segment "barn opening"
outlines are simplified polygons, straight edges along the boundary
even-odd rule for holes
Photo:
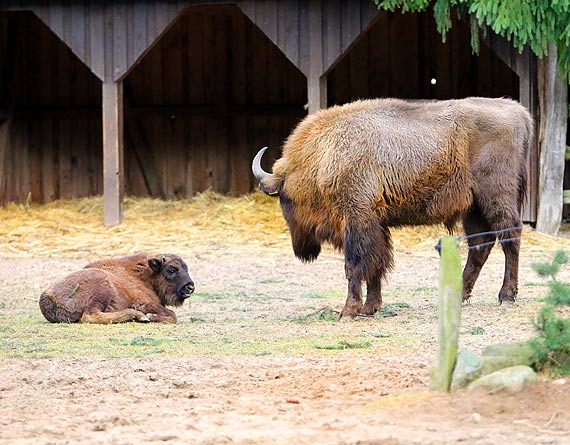
[[[250,167],[253,156],[263,146],[278,148],[294,126],[306,113],[304,106],[307,100],[306,78],[262,32],[234,5],[190,7],[181,14],[168,30],[127,76],[124,81],[125,121],[125,176],[127,193],[131,195],[151,195],[169,198],[186,198],[205,190],[237,195],[251,191],[255,186]],[[279,156],[279,150],[272,150],[274,156]]]
[[[508,97],[517,100],[519,96],[519,78],[485,43],[481,41],[479,55],[472,55],[469,24],[454,17],[454,23],[447,35],[446,43],[442,43],[441,35],[437,32],[431,12],[408,14],[381,12],[349,50],[330,70],[328,76],[328,105],[341,104],[360,98],[377,97],[389,97],[431,99],[447,99],[471,96]]]
[[[0,102],[2,107],[0,125],[0,204],[11,202],[47,202],[58,199],[83,197],[102,193],[102,138],[101,115],[101,83],[96,77],[46,25],[31,12],[0,13]]]

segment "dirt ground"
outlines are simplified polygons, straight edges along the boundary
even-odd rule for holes
[[[63,326],[47,324],[37,309],[37,297],[45,285],[93,259],[82,255],[69,259],[3,253],[0,269],[0,444],[130,444],[134,443],[343,444],[570,444],[570,379],[555,381],[542,376],[539,383],[517,394],[470,392],[439,394],[428,391],[429,371],[436,353],[438,258],[431,239],[411,249],[399,248],[396,240],[395,269],[385,286],[384,304],[395,304],[397,315],[338,323],[309,319],[323,307],[342,308],[345,285],[342,257],[327,250],[316,263],[307,265],[296,261],[287,243],[269,247],[230,248],[216,243],[183,241],[180,248],[198,288],[193,303],[177,310],[181,323],[165,328],[154,325],[110,326],[80,326],[82,335],[162,335],[186,341],[183,352],[168,349],[123,356],[89,346],[84,353],[55,349],[48,353],[26,353],[25,333],[43,338],[64,334]],[[530,263],[553,251],[552,239],[547,247],[539,242],[523,243],[519,300],[513,307],[499,307],[495,301],[502,280],[503,256],[496,247],[477,284],[471,304],[464,307],[460,346],[478,352],[488,344],[528,339],[533,333],[531,320],[546,290],[540,279],[531,271]],[[317,346],[347,340],[368,342],[363,348],[329,349]],[[14,333],[13,326],[25,320],[26,331]],[[560,237],[560,247],[569,248],[569,239]],[[562,279],[570,279],[568,272],[561,273]]]

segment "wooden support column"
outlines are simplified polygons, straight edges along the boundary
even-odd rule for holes
[[[538,209],[536,228],[538,231],[550,234],[556,234],[560,228],[563,206],[563,184],[567,123],[567,108],[568,86],[566,79],[561,75],[557,67],[557,48],[555,43],[549,43],[548,54],[539,61],[538,68],[538,89],[540,113],[539,134],[540,163]]]
[[[309,2],[309,65],[308,88],[308,110],[309,114],[316,113],[319,109],[327,107],[327,77],[323,73],[324,68],[323,57],[322,6],[321,0],[314,0]]]
[[[123,82],[105,81],[102,86],[103,120],[103,156],[104,196],[104,223],[109,226],[119,224],[123,217],[124,173],[123,159],[124,155],[123,126]]]

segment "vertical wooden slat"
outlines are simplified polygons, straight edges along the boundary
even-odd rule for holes
[[[104,219],[105,225],[114,225],[121,222],[123,215],[124,178],[123,165],[123,87],[122,82],[117,83],[108,81],[103,83],[102,93],[103,113],[102,117],[103,127],[103,146],[104,166],[103,170],[104,182],[104,199],[105,215]]]
[[[11,137],[12,119],[10,118],[0,125],[0,204],[8,202],[7,189],[8,191],[8,184],[7,184],[9,175],[6,173],[9,171],[8,166],[8,161],[11,143]]]
[[[105,18],[103,5],[99,2],[90,3],[90,12],[88,26],[91,61],[90,67],[95,74],[102,80],[105,78],[105,60],[104,56],[105,40],[104,34],[105,28]]]
[[[57,154],[55,150],[53,138],[53,119],[43,119],[41,122],[41,136],[42,164],[41,168],[42,174],[42,202],[49,202],[57,198],[56,192],[59,182]]]
[[[133,41],[132,45],[133,49],[133,62],[139,58],[147,49],[148,41],[148,2],[139,2],[133,12],[133,35],[132,37]]]
[[[200,104],[205,103],[206,99],[205,95],[204,74],[203,68],[204,64],[204,50],[205,46],[204,39],[204,16],[190,12],[188,15],[188,49],[187,58],[184,63],[189,66],[189,77],[187,81],[189,85],[189,103],[194,104]]]
[[[31,195],[32,202],[42,202],[43,194],[42,187],[43,183],[42,178],[42,167],[44,151],[42,146],[45,142],[42,137],[41,128],[41,119],[32,119],[29,123],[28,132],[29,130],[29,157],[30,161],[29,166],[29,188]]]
[[[326,107],[327,101],[327,90],[326,78],[323,74],[323,43],[322,38],[323,34],[322,29],[322,5],[321,0],[315,0],[309,3],[309,32],[310,36],[309,47],[310,57],[308,83],[308,109],[309,113],[315,113],[320,109]]]
[[[380,15],[376,24],[369,32],[369,38],[370,40],[368,58],[370,65],[370,92],[373,97],[384,97],[389,96],[390,86],[390,69],[389,48],[390,44],[388,30],[388,13],[383,11]]]
[[[127,33],[127,7],[125,3],[121,2],[113,2],[113,12],[112,16],[113,22],[113,43],[112,47],[113,53],[113,80],[117,80],[126,73],[128,66]]]
[[[340,0],[328,0],[323,12],[324,25],[323,23],[323,45],[324,67],[328,67],[332,65],[342,52],[341,29],[340,4]]]
[[[68,43],[74,52],[82,61],[86,60],[85,24],[85,5],[81,2],[72,2],[68,8],[70,9],[70,44]]]

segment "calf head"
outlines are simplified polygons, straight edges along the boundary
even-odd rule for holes
[[[194,292],[195,286],[188,272],[188,268],[186,264],[179,256],[170,254],[165,254],[149,258],[148,264],[152,272],[151,277],[155,291],[156,291],[163,305],[179,306]]]

